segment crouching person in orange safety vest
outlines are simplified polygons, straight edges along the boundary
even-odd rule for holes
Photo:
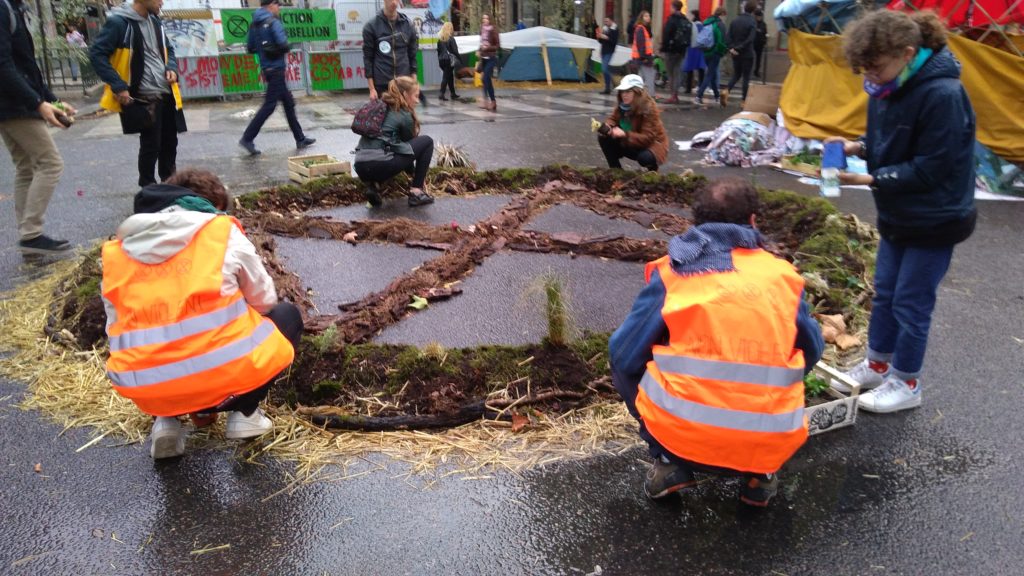
[[[229,200],[225,187],[213,173],[189,168],[173,174],[165,183],[146,186],[135,196],[134,213],[117,228],[116,238],[102,245],[102,295],[107,317],[106,329],[110,350],[107,371],[117,393],[134,401],[140,410],[156,417],[150,436],[150,454],[155,460],[184,454],[186,433],[177,416],[190,414],[196,428],[214,422],[218,412],[228,411],[225,436],[232,439],[252,438],[271,431],[274,423],[257,407],[275,378],[291,364],[303,327],[300,311],[291,303],[278,301],[275,287],[255,248],[234,218],[224,214]]]
[[[763,240],[755,225],[759,196],[751,184],[739,179],[715,180],[699,192],[693,207],[695,226],[670,240],[667,255],[646,265],[646,282],[624,323],[612,335],[609,345],[613,382],[631,414],[640,422],[640,436],[647,442],[654,461],[643,486],[647,496],[655,500],[695,484],[694,471],[743,477],[739,499],[750,506],[766,506],[778,489],[777,471],[800,447],[807,437],[803,377],[820,358],[823,345],[820,329],[802,298],[804,282],[793,266],[762,249]]]

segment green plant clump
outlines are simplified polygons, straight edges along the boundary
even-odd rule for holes
[[[552,276],[545,278],[544,285],[548,331],[547,340],[552,346],[565,346],[568,342],[569,336],[568,317],[563,292],[563,282]]]
[[[827,381],[816,374],[812,372],[804,376],[805,394],[806,397],[813,397],[821,395],[826,392],[829,387],[829,383]]]

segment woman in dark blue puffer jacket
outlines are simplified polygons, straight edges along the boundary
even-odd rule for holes
[[[867,358],[848,373],[870,391],[860,396],[860,407],[871,412],[893,412],[920,406],[921,399],[921,373],[937,288],[951,262],[954,245],[968,238],[975,228],[974,169],[975,115],[960,78],[960,66],[947,47],[945,27],[933,12],[909,14],[880,9],[857,21],[844,32],[844,52],[851,66],[864,74],[864,87],[869,95],[867,135],[855,142],[842,139],[846,153],[865,157],[869,174],[840,173],[841,183],[870,185],[878,211],[878,223],[881,239],[877,256]],[[832,385],[844,388],[837,380]]]

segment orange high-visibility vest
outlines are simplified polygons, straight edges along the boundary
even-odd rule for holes
[[[632,47],[632,59],[636,60],[642,57],[638,49],[637,38],[642,34],[645,40],[645,47],[644,56],[653,56],[653,48],[651,44],[651,37],[647,31],[646,27],[638,24],[635,28],[634,33],[634,41]]]
[[[120,240],[107,241],[102,248],[103,294],[116,310],[116,321],[106,328],[111,348],[106,370],[116,392],[135,402],[142,411],[155,416],[175,416],[216,406],[232,395],[240,395],[262,386],[291,363],[294,353],[292,345],[271,322],[246,303],[240,291],[226,297],[221,295],[223,263],[231,228],[240,224],[230,216],[217,216],[209,221],[182,251],[160,264],[145,264],[131,258],[123,251]]]
[[[667,290],[662,315],[669,331],[669,344],[653,346],[653,356],[641,381],[636,406],[648,431],[670,452],[689,461],[746,472],[775,473],[807,439],[807,424],[804,416],[803,351],[794,348],[798,309],[804,281],[790,264],[760,249],[735,248],[732,252],[735,271],[686,276],[673,273],[668,255],[647,265],[647,281],[656,269]]]

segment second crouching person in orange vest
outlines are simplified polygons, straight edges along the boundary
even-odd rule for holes
[[[293,304],[278,301],[275,287],[256,250],[236,219],[223,213],[229,204],[226,190],[217,177],[208,171],[186,169],[175,174],[164,184],[146,186],[135,197],[135,214],[118,226],[116,238],[105,243],[102,250],[102,295],[107,315],[106,330],[111,350],[106,369],[117,393],[134,401],[140,410],[156,417],[150,436],[150,455],[155,459],[180,456],[185,450],[185,431],[177,416],[190,414],[197,426],[210,423],[218,412],[228,411],[225,436],[232,439],[257,437],[272,430],[273,424],[258,407],[275,378],[291,364],[303,327],[301,314]]]
[[[643,487],[653,500],[696,484],[694,472],[743,476],[739,499],[749,505],[765,507],[778,490],[777,470],[799,449],[807,437],[803,377],[820,358],[823,345],[820,329],[802,298],[804,282],[793,266],[764,250],[762,237],[755,227],[759,196],[752,185],[740,179],[716,180],[699,192],[693,207],[695,226],[670,240],[667,255],[647,265],[645,285],[626,319],[609,340],[613,381],[632,415],[640,421],[640,436],[648,443],[654,462]]]

